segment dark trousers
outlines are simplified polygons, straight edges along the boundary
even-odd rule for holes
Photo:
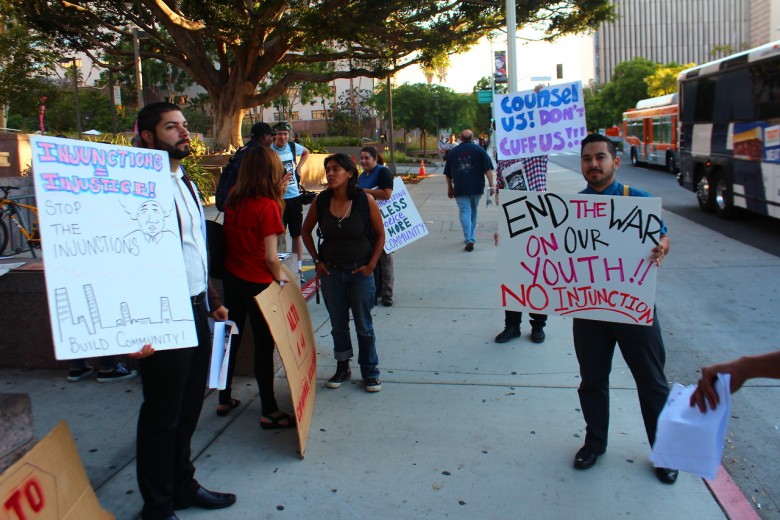
[[[607,445],[609,416],[609,381],[615,345],[617,344],[636,382],[640,405],[648,440],[652,446],[654,442],[658,417],[666,401],[669,390],[664,372],[665,352],[658,315],[654,312],[653,326],[646,326],[579,319],[573,319],[573,331],[575,350],[580,367],[581,383],[578,391],[586,427],[585,444],[597,451],[604,451]]]
[[[523,313],[522,312],[505,310],[505,327],[520,327]],[[532,327],[544,327],[547,320],[547,315],[531,313],[529,313]]]
[[[231,344],[231,351],[228,368],[226,389],[219,392],[219,404],[228,404],[232,396],[232,379],[234,374],[235,364],[242,338],[247,315],[251,324],[254,341],[254,371],[259,389],[263,415],[268,415],[278,410],[274,392],[274,361],[273,356],[275,344],[272,334],[254,298],[258,294],[270,285],[246,281],[226,271],[223,280],[225,299],[225,304],[230,313],[230,319],[238,325],[239,334],[233,337]]]
[[[207,320],[208,311],[204,302],[193,307],[198,343],[197,347],[157,351],[152,356],[139,360],[144,400],[139,414],[137,440],[137,477],[140,491],[144,500],[143,520],[166,519],[174,514],[173,500],[186,497],[197,491],[199,485],[194,478],[195,468],[191,460],[191,439],[196,427],[203,403],[211,352],[210,333]]]

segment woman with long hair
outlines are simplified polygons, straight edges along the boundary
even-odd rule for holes
[[[331,323],[337,369],[335,373],[326,383],[327,388],[338,388],[351,378],[350,360],[353,356],[349,325],[350,310],[354,319],[358,342],[358,361],[366,392],[381,391],[375,338],[371,313],[375,299],[375,287],[373,273],[384,246],[384,226],[379,210],[373,198],[357,187],[358,167],[346,154],[333,154],[324,159],[328,187],[313,201],[303,225],[303,241],[315,264],[315,268],[322,287],[322,292]],[[319,227],[322,240],[318,252],[311,235],[316,223]]]
[[[284,232],[281,217],[284,190],[282,179],[285,172],[279,156],[267,147],[257,146],[248,150],[242,159],[236,183],[227,197],[224,217],[225,251],[223,284],[226,304],[240,332],[244,330],[247,314],[251,323],[254,339],[254,367],[262,408],[260,424],[263,429],[287,428],[296,426],[294,417],[279,410],[274,393],[274,341],[269,328],[256,303],[254,297],[274,282],[288,281],[277,255],[277,236]],[[232,396],[231,384],[242,333],[233,338],[229,360],[226,389],[219,392],[217,415],[224,416],[241,403]]]

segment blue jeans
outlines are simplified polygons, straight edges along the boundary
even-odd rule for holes
[[[348,361],[353,355],[349,325],[350,309],[354,320],[357,334],[359,353],[358,358],[362,379],[379,377],[378,362],[371,312],[374,305],[375,287],[373,275],[368,277],[345,270],[329,269],[330,275],[321,277],[322,294],[331,320],[334,349],[334,356],[337,361]]]
[[[459,215],[461,224],[463,229],[464,239],[464,244],[475,243],[475,238],[474,236],[477,224],[478,207],[481,198],[481,194],[471,194],[473,195],[458,196],[455,198],[459,209]]]

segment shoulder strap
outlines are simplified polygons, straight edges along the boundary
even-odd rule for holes
[[[296,147],[294,142],[290,141],[288,143],[293,157],[293,161],[296,166],[297,164],[297,160]]]
[[[324,190],[317,195],[316,208],[317,206],[317,220],[318,224],[317,229],[317,234],[320,239],[322,239],[323,235],[320,224],[325,215],[325,212],[328,210],[332,193],[328,190]]]
[[[623,196],[629,196],[629,189],[630,189],[629,185],[624,185],[623,188]]]
[[[369,241],[373,244],[374,242],[374,232],[370,220],[370,209],[368,201],[368,195],[361,189],[358,196],[358,210],[361,215]]]

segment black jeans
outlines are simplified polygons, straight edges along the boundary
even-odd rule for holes
[[[235,363],[242,338],[247,315],[251,324],[254,340],[254,371],[259,389],[263,415],[268,415],[278,410],[274,390],[274,361],[273,357],[275,344],[272,334],[254,298],[258,294],[267,288],[270,284],[255,283],[244,280],[226,271],[223,278],[223,285],[225,297],[225,304],[229,311],[230,319],[238,325],[239,334],[233,337],[227,375],[227,388],[219,392],[219,404],[228,404],[232,396],[232,380],[235,368]]]
[[[617,344],[635,380],[648,441],[654,443],[658,416],[665,404],[669,390],[664,372],[665,352],[659,321],[655,312],[653,326],[646,326],[581,319],[573,319],[573,331],[575,350],[580,367],[581,383],[578,391],[586,427],[585,444],[598,452],[605,450],[607,445],[609,418],[609,377],[615,345]]]
[[[187,497],[196,491],[199,485],[194,478],[195,468],[191,460],[191,439],[197,425],[204,398],[211,353],[210,333],[207,320],[208,312],[205,301],[193,306],[198,343],[197,347],[157,351],[152,356],[139,360],[144,400],[139,414],[137,437],[137,479],[144,502],[143,520],[155,520],[168,518],[174,514],[173,500]]]
[[[505,310],[505,327],[520,327],[523,313],[518,311],[513,311]],[[544,327],[547,319],[547,315],[533,313],[529,313],[532,327]]]

